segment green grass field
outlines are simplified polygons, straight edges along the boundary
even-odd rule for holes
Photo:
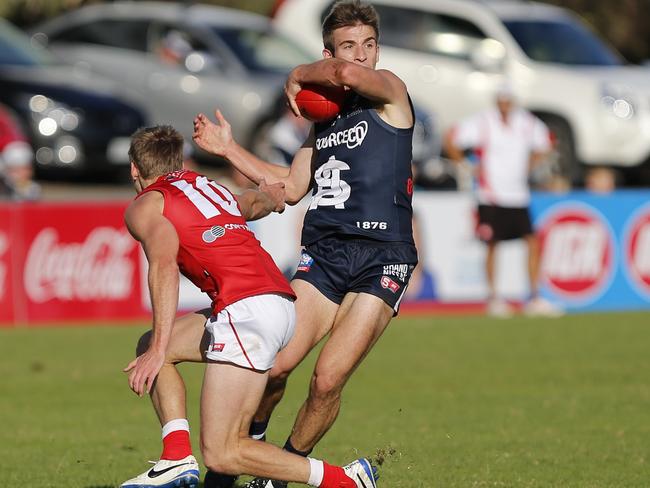
[[[480,317],[406,318],[396,320],[348,385],[338,421],[313,454],[341,465],[360,455],[394,451],[383,465],[380,487],[650,487],[650,314],[644,313],[577,315],[555,320],[514,319],[503,322]],[[147,398],[138,398],[129,391],[122,369],[131,358],[135,341],[147,326],[134,326],[19,329],[0,329],[0,475],[4,486],[86,488],[112,487],[145,469],[147,459],[157,459],[161,448],[159,427]],[[283,444],[307,387],[313,355],[293,375],[286,395],[270,426],[270,441]],[[181,368],[188,382],[188,396],[194,446],[198,452],[198,396],[203,367],[187,364]]]

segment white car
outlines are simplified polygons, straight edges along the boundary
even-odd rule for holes
[[[248,148],[254,145],[260,127],[274,110],[288,72],[294,66],[312,59],[300,47],[273,31],[268,18],[248,12],[205,5],[193,5],[176,2],[114,2],[90,5],[69,11],[32,29],[32,39],[48,46],[77,70],[90,71],[114,80],[147,109],[151,123],[172,123],[187,139],[191,137],[194,117],[200,112],[211,115],[218,106],[231,123],[234,136]]]
[[[491,104],[496,87],[506,79],[512,84],[520,103],[544,120],[556,136],[561,171],[575,182],[581,180],[582,164],[627,167],[639,165],[650,158],[650,71],[647,67],[627,66],[621,56],[595,36],[579,17],[565,9],[535,2],[507,0],[371,0],[380,15],[380,67],[390,68],[405,81],[415,101],[434,113],[443,130],[449,128],[454,122]],[[274,22],[279,31],[300,41],[305,48],[317,53],[322,49],[321,22],[333,4],[332,0],[284,0],[277,9]]]

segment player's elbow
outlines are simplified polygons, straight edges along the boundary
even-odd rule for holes
[[[297,203],[301,201],[302,198],[297,196],[292,196],[291,198],[288,194],[285,202],[287,205],[292,206],[296,205]]]
[[[295,185],[287,182],[285,189],[285,203],[288,205],[293,206],[300,202],[305,195],[306,194],[306,190]]]

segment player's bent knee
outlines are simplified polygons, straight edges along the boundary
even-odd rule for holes
[[[139,338],[136,348],[136,356],[140,356],[148,350],[151,341],[152,331],[148,331]],[[174,356],[172,350],[168,350],[166,354],[165,362],[168,364],[174,364],[179,362]]]
[[[203,446],[202,449],[202,455],[204,463],[208,470],[230,475],[236,475],[241,474],[239,471],[239,462],[238,451],[235,449],[216,449]]]
[[[326,373],[320,373],[322,374],[315,373],[312,378],[310,389],[310,396],[315,399],[330,399],[340,396],[342,390],[346,379],[339,376]]]
[[[268,388],[272,389],[279,388],[284,388],[285,385],[292,370],[284,370],[277,368],[274,366],[269,373],[268,382]]]
[[[285,381],[288,377],[293,371],[300,363],[299,361],[295,361],[294,358],[283,357],[280,352],[280,355],[276,359],[276,361],[269,373],[269,379],[277,379]]]
[[[136,348],[136,356],[139,356],[145,352],[148,348],[151,340],[152,332],[153,331],[148,331],[142,335],[138,341]]]

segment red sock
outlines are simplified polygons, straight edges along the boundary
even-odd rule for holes
[[[189,432],[185,430],[177,430],[170,433],[163,438],[163,451],[161,455],[161,459],[174,460],[180,460],[192,454],[192,450],[190,441]]]
[[[344,469],[338,466],[332,466],[323,461],[324,471],[323,480],[319,488],[356,488],[356,483],[346,475]]]

